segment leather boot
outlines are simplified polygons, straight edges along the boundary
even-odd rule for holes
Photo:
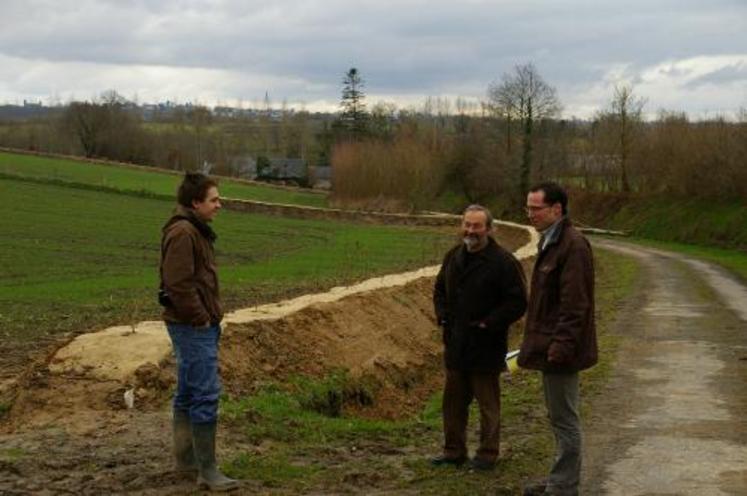
[[[220,472],[216,465],[215,447],[216,433],[216,423],[203,423],[199,424],[192,424],[192,433],[194,452],[197,461],[199,473],[197,481],[200,487],[219,492],[232,490],[239,487],[239,481],[227,477]]]
[[[175,468],[176,472],[184,474],[194,473],[196,475],[198,469],[193,450],[192,435],[192,425],[188,413],[180,410],[173,410],[173,434],[174,446]]]

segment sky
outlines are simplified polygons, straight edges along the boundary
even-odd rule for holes
[[[545,81],[557,90],[564,118],[588,118],[608,106],[616,85],[629,85],[636,96],[645,100],[644,112],[652,116],[661,110],[685,112],[694,119],[735,115],[747,106],[747,0],[450,0],[358,0],[181,0],[0,0],[0,103],[21,103],[25,100],[50,104],[93,99],[109,89],[142,103],[167,101],[260,108],[267,94],[273,107],[286,106],[313,111],[338,111],[343,75],[355,66],[364,79],[367,104],[392,103],[399,108],[421,108],[427,97],[466,100],[476,105],[487,98],[487,88],[515,70],[516,65],[532,63]]]

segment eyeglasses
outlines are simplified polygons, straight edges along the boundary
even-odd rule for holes
[[[551,205],[544,205],[540,206],[529,206],[525,207],[525,211],[527,214],[531,213],[535,213],[545,209],[551,207]]]

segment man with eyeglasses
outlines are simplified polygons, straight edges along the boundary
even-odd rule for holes
[[[523,496],[577,496],[580,476],[582,438],[579,412],[579,371],[592,367],[597,361],[597,345],[594,315],[594,272],[592,251],[588,240],[574,228],[568,216],[568,197],[564,189],[556,183],[545,182],[531,188],[527,197],[526,211],[530,222],[541,235],[533,272],[523,341],[517,363],[524,368],[542,371],[544,396],[549,419],[556,439],[556,457],[547,479],[525,486]]]

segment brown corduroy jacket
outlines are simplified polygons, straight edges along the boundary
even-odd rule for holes
[[[562,222],[556,238],[550,241],[546,247],[538,253],[533,272],[523,341],[517,363],[522,367],[550,372],[573,372],[588,368],[596,364],[598,356],[594,311],[594,271],[592,250],[588,240],[572,226],[570,220],[566,218]],[[552,362],[547,359],[553,357]]]
[[[161,277],[161,286],[167,293],[172,305],[164,307],[162,318],[168,322],[201,326],[209,323],[216,324],[222,320],[223,314],[220,301],[219,286],[213,244],[215,237],[208,225],[197,218],[191,210],[178,205],[174,215],[163,228],[160,271]]]

